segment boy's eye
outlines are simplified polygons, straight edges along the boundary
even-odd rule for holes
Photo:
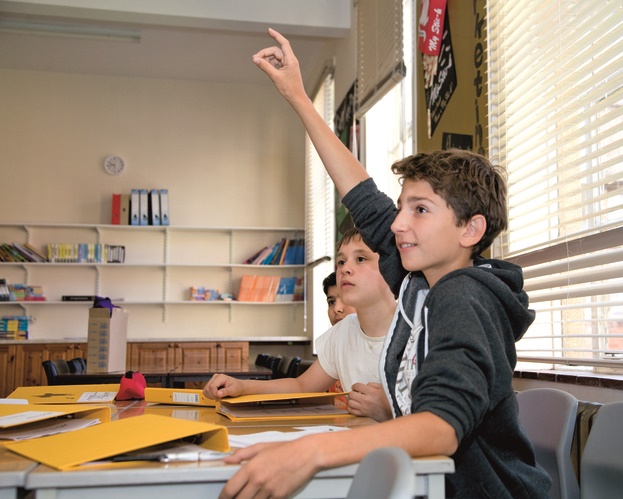
[[[358,256],[360,257],[357,257],[356,261],[358,262],[362,262],[366,261],[366,258],[362,256]]]
[[[327,300],[327,303],[329,307],[331,307],[335,305],[335,300],[333,299],[329,299],[331,300]]]
[[[341,266],[344,265],[344,260],[337,260],[336,263],[337,266]]]
[[[414,210],[418,213],[426,213],[428,210],[423,206],[419,206]]]

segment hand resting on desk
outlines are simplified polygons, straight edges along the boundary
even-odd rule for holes
[[[371,382],[366,384],[360,383],[353,384],[352,390],[349,394],[348,406],[348,410],[352,415],[368,417],[380,422],[387,420],[392,419],[393,415],[387,398],[381,384]]]

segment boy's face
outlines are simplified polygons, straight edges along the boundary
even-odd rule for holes
[[[410,271],[422,271],[431,287],[442,277],[451,271],[471,265],[470,248],[466,248],[465,234],[467,225],[457,227],[453,211],[442,197],[435,193],[428,182],[421,180],[405,180],[398,203],[399,212],[392,225],[392,231],[395,235],[403,267]]]
[[[334,325],[348,315],[356,312],[354,308],[349,305],[346,305],[341,299],[337,285],[329,286],[327,290],[327,295],[328,315],[331,325]]]
[[[379,255],[368,248],[359,236],[340,246],[336,259],[337,265],[336,274],[339,291],[343,300],[356,309],[377,304],[383,294],[389,292],[389,288],[379,271],[378,267]]]

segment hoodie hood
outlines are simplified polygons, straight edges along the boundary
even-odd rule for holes
[[[441,284],[446,280],[460,274],[473,279],[490,290],[504,308],[511,321],[513,335],[516,342],[521,339],[535,318],[535,312],[528,308],[529,300],[527,293],[523,289],[523,273],[521,267],[509,262],[479,257],[474,262],[473,266],[457,270],[444,276],[437,284]]]

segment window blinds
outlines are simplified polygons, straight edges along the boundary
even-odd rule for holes
[[[325,298],[321,282],[334,268],[333,258],[335,251],[335,202],[334,185],[327,173],[308,135],[306,135],[305,143],[306,147],[305,193],[306,247],[307,262],[312,262],[325,256],[330,256],[332,260],[318,265],[310,269],[306,277],[312,281],[311,289],[314,297],[311,301],[314,305],[312,309],[314,339],[331,327],[326,313]],[[333,127],[334,103],[334,91],[333,66],[327,68],[316,93],[312,100],[315,108],[329,126]]]
[[[524,269],[525,288],[537,313],[536,321],[517,346],[519,361],[555,365],[623,367],[623,50],[623,5],[620,1],[587,2],[580,0],[536,0],[529,2],[510,0],[490,0],[488,4],[489,102],[490,158],[506,168],[509,188],[509,229],[493,246],[493,256],[520,263]]]
[[[406,69],[403,60],[403,21],[402,0],[356,0],[357,16],[357,116],[361,117],[368,110],[390,89],[405,76]]]

